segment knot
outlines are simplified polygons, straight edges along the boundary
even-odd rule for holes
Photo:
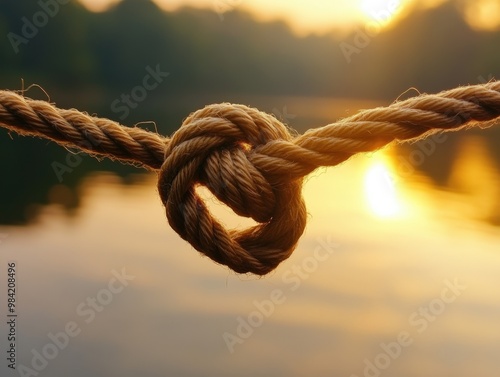
[[[305,208],[301,193],[302,178],[320,166],[335,166],[358,153],[372,152],[394,141],[416,140],[435,132],[457,130],[469,126],[489,126],[500,120],[500,81],[493,81],[486,84],[457,88],[434,95],[423,95],[396,102],[389,106],[367,110],[320,128],[312,129],[293,139],[284,125],[269,115],[241,105],[222,104],[209,106],[193,114],[185,120],[182,127],[169,139],[136,127],[127,127],[108,119],[93,117],[76,109],[64,110],[43,101],[35,101],[10,91],[0,91],[0,126],[23,135],[41,136],[67,147],[80,149],[94,156],[105,157],[159,171],[158,187],[171,226],[200,252],[240,273],[250,272],[261,275],[269,272],[290,255],[305,226]],[[196,185],[206,185],[216,197],[234,210],[237,214],[254,218],[259,224],[243,231],[227,230],[210,215],[204,203],[195,192]]]
[[[208,106],[190,115],[166,145],[164,161],[159,172],[158,188],[170,224],[177,233],[199,251],[218,263],[226,265],[236,272],[263,275],[271,271],[291,254],[304,229],[306,221],[306,211],[301,192],[302,180],[297,178],[279,179],[267,177],[265,168],[254,165],[251,160],[256,148],[272,142],[289,142],[293,140],[287,128],[273,116],[242,105],[220,104]],[[228,230],[213,217],[195,190],[197,185],[204,185],[222,202],[231,208],[238,215],[252,218],[260,224],[244,230]]]

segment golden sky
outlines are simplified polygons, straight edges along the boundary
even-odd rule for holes
[[[376,22],[382,26],[386,26],[397,20],[417,6],[430,7],[438,5],[447,0],[310,0],[306,1],[301,0],[239,0],[154,0],[162,9],[173,10],[183,6],[190,6],[207,8],[214,10],[214,16],[219,18],[223,21],[225,12],[235,9],[248,10],[261,20],[272,20],[279,19],[287,21],[298,34],[321,33],[334,29],[346,29],[372,22]],[[500,4],[498,0],[472,0],[464,8],[466,18],[472,26],[484,28],[494,28],[500,26]],[[92,10],[102,10],[120,0],[79,0]]]

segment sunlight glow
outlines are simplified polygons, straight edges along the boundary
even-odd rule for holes
[[[471,1],[466,4],[465,15],[467,22],[474,28],[478,30],[498,30],[500,27],[500,4],[498,0],[474,0],[476,1]]]
[[[311,0],[307,3],[300,0],[276,0],[272,2],[264,0],[152,0],[162,8],[168,11],[172,11],[184,6],[188,6],[213,10],[214,17],[223,21],[225,12],[235,10],[247,11],[253,14],[259,21],[282,20],[288,23],[298,35],[307,35],[311,33],[326,33],[334,30],[338,32],[345,32],[364,24],[375,22],[382,26],[394,25],[416,9],[433,8],[451,0],[380,0],[337,0],[333,1],[317,0]],[[500,2],[496,0],[469,0],[461,2],[464,15],[471,26],[481,30],[491,30],[500,27]],[[121,0],[78,0],[88,8],[94,11],[102,11]]]
[[[360,8],[365,15],[371,19],[377,21],[382,24],[388,23],[398,14],[403,3],[399,0],[361,0]]]
[[[380,218],[394,218],[401,214],[401,207],[395,187],[393,175],[388,165],[384,160],[378,158],[368,169],[365,176],[365,192],[367,203],[374,215]]]
[[[373,1],[359,0],[337,0],[333,1],[313,0],[306,2],[299,0],[276,0],[272,2],[265,0],[255,0],[251,1],[243,0],[152,0],[165,10],[173,11],[183,6],[188,6],[213,10],[214,19],[224,20],[224,13],[235,10],[247,11],[251,13],[260,21],[283,20],[288,23],[297,34],[302,35],[313,33],[326,33],[334,30],[338,32],[351,30],[355,27],[371,21],[377,21],[377,17],[385,17],[386,21],[381,22],[384,26],[387,21],[392,21],[394,17],[387,18],[388,11],[394,13],[394,4],[396,4],[396,13],[399,13],[399,4],[403,2],[409,2],[414,0],[378,0]],[[101,11],[120,0],[78,0],[87,7],[95,11]],[[426,0],[430,2],[439,0]]]
[[[100,12],[105,11],[105,10],[119,2],[119,0],[80,0],[81,3],[85,6],[92,11],[96,12]]]

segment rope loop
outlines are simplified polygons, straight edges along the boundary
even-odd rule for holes
[[[266,274],[289,256],[304,230],[306,219],[306,210],[301,194],[301,179],[277,183],[274,179],[271,184],[266,177],[266,173],[251,163],[251,157],[257,148],[273,141],[292,141],[292,137],[285,126],[273,116],[243,105],[232,105],[228,103],[208,106],[190,115],[171,139],[166,142],[165,159],[159,171],[158,189],[170,224],[180,235],[202,253],[240,273],[250,272],[260,275]],[[227,205],[238,215],[252,218],[260,224],[242,231],[227,230],[212,216],[195,190],[199,184],[207,187],[219,200]]]

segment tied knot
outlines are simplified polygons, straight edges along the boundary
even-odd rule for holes
[[[306,211],[301,192],[302,179],[271,176],[266,176],[265,166],[258,167],[254,162],[257,148],[273,142],[292,142],[293,138],[286,127],[273,116],[242,105],[220,104],[208,106],[190,115],[166,145],[164,161],[159,172],[158,188],[170,225],[183,238],[191,243],[196,249],[217,262],[226,265],[237,272],[264,275],[272,270],[290,255],[304,230],[306,219]],[[245,230],[228,230],[211,215],[202,199],[198,195],[195,189],[197,185],[204,185],[222,202],[231,208],[236,214],[254,219],[258,224]]]
[[[10,91],[0,91],[0,126],[23,135],[41,136],[67,147],[80,149],[94,156],[105,157],[159,171],[158,187],[171,226],[200,252],[240,273],[252,273],[263,275],[271,271],[290,255],[304,229],[306,213],[301,193],[302,178],[320,166],[335,166],[358,153],[372,152],[394,141],[417,140],[436,132],[457,130],[470,126],[490,126],[500,120],[500,81],[493,81],[486,84],[456,88],[433,95],[426,94],[395,102],[391,105],[363,111],[332,124],[310,130],[293,139],[286,127],[274,117],[245,106],[228,104],[212,105],[190,115],[171,139],[136,127],[127,127],[108,119],[94,117],[74,109],[60,109],[45,101],[36,101]],[[237,214],[253,218],[259,224],[244,230],[227,230],[213,218],[196,192],[196,185],[203,185]]]

